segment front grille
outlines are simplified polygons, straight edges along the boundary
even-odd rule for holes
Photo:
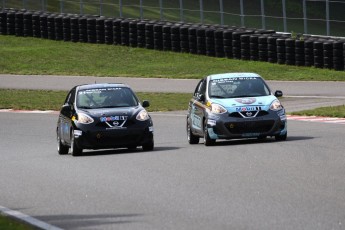
[[[274,122],[273,120],[270,120],[266,121],[251,121],[237,122],[233,122],[225,123],[226,128],[233,134],[255,133],[262,133],[269,132],[272,128],[274,126]]]
[[[108,122],[98,122],[96,125],[96,127],[109,128],[113,127],[115,126],[113,122],[115,121],[110,121]],[[127,121],[120,120],[118,125],[119,126],[124,122],[125,122],[122,127],[127,127],[127,128],[134,124],[135,124],[135,122],[131,120],[125,120]]]
[[[243,118],[258,117],[264,116],[268,114],[270,114],[266,111],[261,110],[259,111],[250,111],[252,112],[252,116],[248,116],[247,112],[234,112],[230,114],[229,113],[229,117],[239,118]]]

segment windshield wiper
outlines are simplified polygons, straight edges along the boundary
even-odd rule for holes
[[[212,95],[209,97],[214,98],[221,98],[219,99],[224,98],[228,98],[223,96],[217,95]]]
[[[84,106],[80,106],[77,108],[82,109],[94,109],[92,107]]]

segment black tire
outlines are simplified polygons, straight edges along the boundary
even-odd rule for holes
[[[72,156],[78,156],[82,155],[83,149],[78,147],[74,140],[74,135],[72,131],[71,144],[71,150]]]
[[[144,144],[142,147],[143,151],[152,151],[154,148],[154,142],[152,139],[152,142]]]
[[[187,119],[187,124],[186,128],[187,134],[187,139],[190,145],[191,144],[198,144],[199,142],[199,137],[194,135],[191,130],[190,124],[189,123]]]
[[[287,138],[287,133],[284,135],[276,135],[275,138],[276,141],[285,141]]]
[[[59,131],[57,131],[57,150],[59,154],[60,155],[64,155],[68,154],[69,148],[68,146],[62,144],[59,133]]]
[[[206,146],[210,146],[214,145],[216,141],[210,138],[208,133],[207,124],[205,121],[204,128],[204,145]]]

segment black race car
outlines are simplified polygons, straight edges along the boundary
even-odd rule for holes
[[[205,146],[213,145],[217,139],[225,139],[254,138],[263,139],[269,136],[274,136],[276,140],[286,140],[287,136],[287,121],[284,107],[277,98],[283,95],[282,91],[278,90],[273,94],[261,76],[254,73],[228,73],[224,74],[217,74],[206,77],[200,81],[195,90],[193,97],[189,103],[187,119],[187,139],[190,144],[195,144],[199,143],[199,138],[203,137]]]
[[[73,156],[81,155],[84,149],[94,149],[125,148],[134,149],[140,145],[144,151],[153,150],[154,146],[153,123],[151,118],[145,108],[149,106],[149,102],[144,100],[141,104],[137,97],[130,87],[124,84],[90,84],[84,85],[76,86],[70,90],[61,109],[56,128],[58,153],[62,155],[68,154],[70,148]]]

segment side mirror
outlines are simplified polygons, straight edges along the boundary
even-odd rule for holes
[[[61,113],[66,115],[67,114],[71,113],[72,110],[71,105],[66,103],[66,104],[63,105],[61,109]]]
[[[142,104],[143,107],[145,108],[150,106],[150,105],[149,101],[144,100]]]
[[[275,91],[274,95],[277,97],[282,97],[283,96],[283,92],[280,90],[276,90],[278,91]]]
[[[197,97],[198,100],[201,101],[205,101],[205,96],[203,94],[199,94]]]

